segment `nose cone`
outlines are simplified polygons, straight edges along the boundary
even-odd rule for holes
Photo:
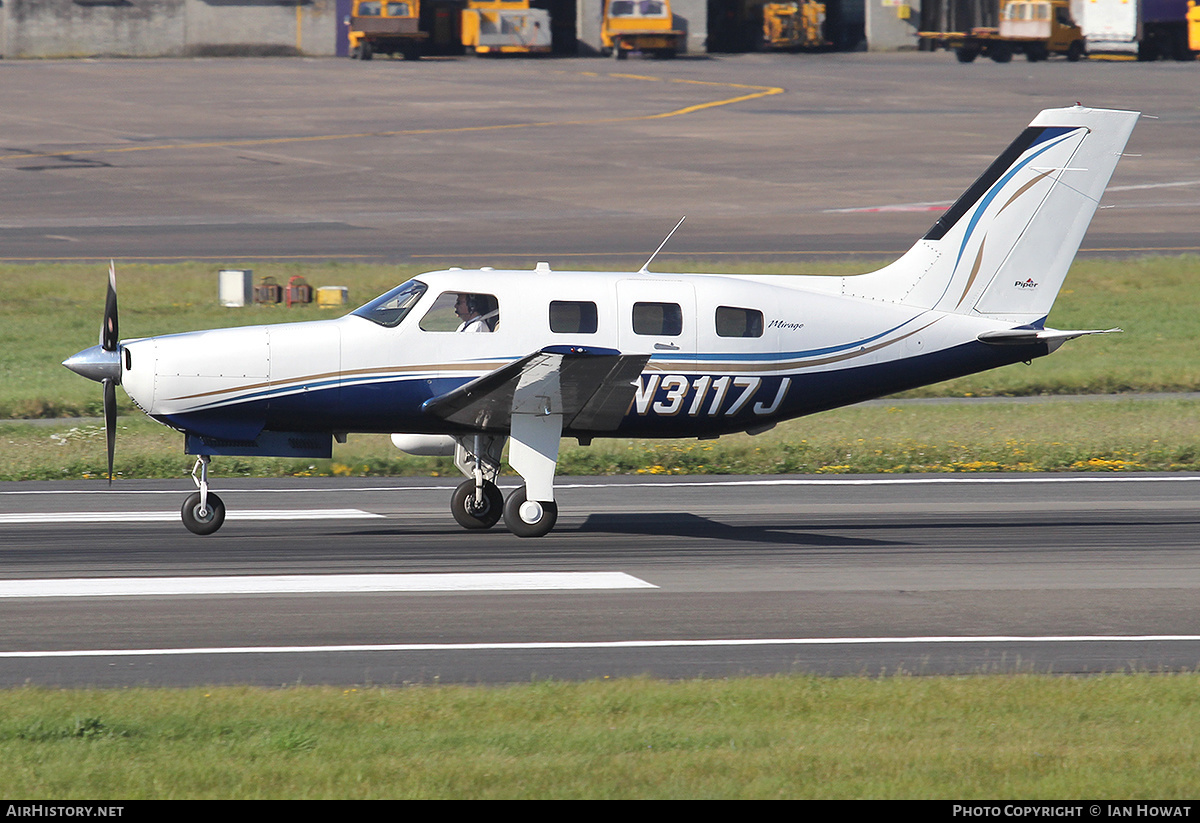
[[[98,382],[108,379],[119,385],[121,377],[121,350],[108,351],[99,346],[94,346],[78,353],[63,361],[62,365],[82,376]]]

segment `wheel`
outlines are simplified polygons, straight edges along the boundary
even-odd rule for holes
[[[419,60],[421,57],[421,51],[420,46],[414,45],[406,45],[402,51],[402,56],[404,60],[409,61]]]
[[[188,530],[199,535],[208,535],[217,531],[223,524],[226,511],[224,503],[219,496],[210,492],[207,496],[207,511],[202,518],[199,513],[200,507],[200,493],[196,492],[187,497],[181,509],[181,515],[183,523]]]
[[[359,52],[360,59],[364,61],[368,61],[372,59],[373,55],[373,51],[371,45],[368,41],[364,40],[360,45]]]
[[[1084,45],[1082,41],[1073,41],[1068,48],[1066,55],[1068,61],[1075,62],[1079,60],[1084,56],[1085,50]]]
[[[504,506],[503,496],[495,484],[489,481],[484,481],[482,507],[476,507],[475,480],[466,480],[457,487],[451,498],[451,512],[457,522],[464,528],[469,530],[488,529],[495,525],[501,517]]]
[[[1048,52],[1045,46],[1037,43],[1033,43],[1028,45],[1025,51],[1025,55],[1028,62],[1036,62],[1047,59]]]
[[[978,48],[964,46],[956,49],[955,52],[958,62],[963,63],[970,63],[975,60],[979,53]]]
[[[628,56],[628,52],[622,48],[622,44],[620,38],[613,38],[612,55],[616,60],[625,60]]]
[[[989,55],[994,62],[999,63],[1007,63],[1011,61],[1012,57],[1012,51],[1007,45],[1001,44],[997,44],[992,47]]]
[[[558,511],[556,502],[536,502],[527,500],[526,487],[522,486],[510,494],[504,505],[504,521],[510,532],[519,537],[540,537],[550,532],[556,523]]]

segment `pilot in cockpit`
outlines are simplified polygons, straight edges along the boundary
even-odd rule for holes
[[[455,305],[455,313],[461,321],[457,332],[484,333],[493,331],[498,320],[498,309],[491,309],[489,295],[465,293],[459,293]]]

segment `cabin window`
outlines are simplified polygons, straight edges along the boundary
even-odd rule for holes
[[[359,4],[356,14],[359,16],[381,16],[381,2],[364,2]]]
[[[474,333],[495,331],[499,323],[499,311],[498,302],[494,295],[470,292],[448,292],[441,293],[422,318],[419,325],[422,330],[433,332],[463,332]]]
[[[426,284],[412,279],[359,308],[351,313],[388,328],[395,328],[405,317],[427,289]]]
[[[549,321],[551,331],[557,333],[593,334],[597,332],[598,326],[598,317],[597,306],[594,302],[578,301],[551,301],[549,308]]]
[[[406,2],[389,2],[386,8],[387,12],[387,16],[396,17],[406,17],[411,16],[409,9],[409,4]]]
[[[638,302],[633,305],[633,330],[635,334],[655,336],[679,336],[682,332],[682,312],[679,305],[674,303]]]
[[[763,312],[752,309],[722,306],[717,308],[715,316],[716,333],[720,337],[751,338],[757,338],[762,336],[764,327]]]

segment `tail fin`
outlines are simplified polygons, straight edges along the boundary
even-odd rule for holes
[[[1140,113],[1078,107],[1044,110],[932,227],[899,261],[877,272],[845,279],[843,293],[1040,326],[1047,316],[1129,136]]]

